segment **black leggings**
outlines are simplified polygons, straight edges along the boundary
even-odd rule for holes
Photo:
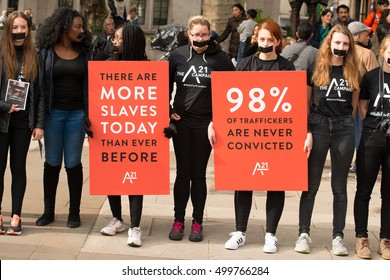
[[[1,212],[1,207],[4,188],[4,176],[7,164],[8,149],[10,152],[10,168],[12,176],[11,190],[12,198],[12,208],[11,217],[15,214],[19,216],[21,215],[23,201],[26,188],[27,179],[26,174],[26,160],[31,140],[32,131],[28,128],[21,128],[9,127],[8,133],[0,133],[0,210]]]
[[[386,238],[390,239],[390,140],[387,140],[384,133],[380,133],[364,127],[356,158],[357,176],[357,188],[354,203],[354,213],[356,237],[368,237],[369,202],[370,202],[372,192],[375,185],[378,174],[381,167],[381,182],[380,187],[381,199],[380,238]]]
[[[140,226],[143,204],[143,196],[141,195],[130,195],[128,196],[129,200],[130,216],[131,228]],[[110,206],[113,216],[114,217],[122,221],[122,215],[121,196],[117,195],[113,196],[108,196]]]
[[[266,232],[270,233],[275,234],[283,211],[285,199],[285,191],[267,191],[266,210]],[[246,232],[249,216],[251,210],[252,202],[253,191],[235,191],[234,202],[235,207],[236,225],[236,230],[239,231]]]
[[[190,195],[193,207],[193,213],[191,217],[199,223],[203,222],[204,209],[207,195],[206,174],[207,165],[211,151],[211,146],[208,139],[207,131],[207,127],[201,128],[192,128],[178,124],[176,124],[177,130],[177,134],[173,137],[173,141],[176,159],[177,173],[174,188],[175,220],[182,222],[184,222],[185,212]]]

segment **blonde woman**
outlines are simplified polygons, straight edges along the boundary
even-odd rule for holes
[[[309,72],[307,92],[309,117],[308,118],[308,134],[304,145],[304,149],[308,156],[308,191],[304,191],[301,196],[299,212],[299,236],[294,250],[301,253],[309,253],[311,240],[309,236],[311,220],[316,194],[319,188],[326,158],[329,150],[331,158],[331,184],[333,195],[333,232],[332,251],[334,255],[348,255],[348,251],[343,242],[346,212],[347,208],[347,179],[350,165],[354,152],[354,124],[353,117],[356,111],[359,91],[359,73],[356,68],[357,63],[356,58],[354,41],[352,35],[348,29],[340,25],[336,25],[330,31],[319,50],[318,58],[313,73]]]
[[[189,20],[187,32],[189,43],[174,50],[169,57],[169,72],[170,100],[174,99],[173,104],[170,108],[170,116],[171,122],[178,131],[172,136],[176,161],[176,177],[174,185],[174,221],[169,236],[170,240],[181,241],[184,233],[186,210],[187,204],[190,198],[193,206],[191,231],[189,237],[189,241],[198,242],[203,241],[203,222],[204,210],[207,196],[206,173],[207,165],[212,148],[208,140],[208,126],[212,119],[212,106],[211,73],[215,71],[234,71],[235,69],[229,58],[211,38],[210,22],[204,16],[195,16]],[[172,95],[175,82],[177,87],[175,95]],[[203,75],[193,75],[194,71]]]

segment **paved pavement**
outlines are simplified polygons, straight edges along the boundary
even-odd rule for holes
[[[279,245],[277,254],[266,254],[262,252],[265,230],[265,192],[255,192],[248,228],[246,245],[234,251],[225,250],[223,245],[229,237],[229,232],[235,230],[233,199],[233,191],[215,191],[213,180],[213,157],[210,158],[207,174],[208,186],[208,196],[206,204],[204,223],[204,242],[196,243],[188,241],[191,217],[187,217],[185,236],[182,241],[170,241],[168,236],[173,220],[173,203],[172,190],[175,177],[175,157],[171,146],[171,195],[157,196],[145,196],[141,227],[143,231],[143,245],[139,248],[127,247],[127,232],[110,237],[100,235],[100,229],[108,223],[111,218],[109,206],[105,196],[89,196],[89,181],[88,142],[86,141],[82,159],[84,168],[84,187],[81,208],[82,227],[70,230],[66,225],[69,203],[65,170],[62,168],[56,203],[56,221],[47,227],[35,227],[35,220],[41,215],[43,208],[43,194],[42,183],[43,159],[41,159],[37,143],[33,142],[29,153],[27,166],[28,176],[28,184],[24,202],[22,216],[24,231],[22,236],[0,236],[0,260],[144,260],[263,260],[358,260],[354,253],[354,239],[353,200],[355,189],[355,176],[351,173],[348,179],[348,195],[349,201],[345,233],[345,242],[350,254],[344,258],[331,255],[332,222],[332,196],[329,177],[329,162],[327,162],[321,186],[317,196],[312,222],[312,252],[306,255],[297,253],[293,250],[298,230],[298,209],[300,192],[287,192],[285,206],[277,234]],[[376,251],[379,239],[380,205],[379,187],[375,186],[370,205],[369,233],[373,251],[373,260],[381,260]],[[9,216],[11,195],[10,190],[10,173],[7,167],[2,207],[4,217]],[[127,228],[130,220],[127,197],[123,196],[123,217]],[[162,56],[163,52],[149,50],[147,55],[152,61]],[[192,214],[191,202],[188,202],[187,213]],[[4,225],[8,224],[6,217]]]
[[[46,227],[37,227],[34,222],[41,214],[43,207],[42,176],[43,164],[36,141],[32,143],[28,158],[28,184],[24,202],[22,218],[24,229],[22,236],[0,236],[0,259],[45,260],[158,260],[291,260],[358,260],[354,253],[355,237],[354,239],[353,200],[355,188],[354,174],[350,174],[348,181],[348,193],[349,201],[345,233],[345,242],[350,254],[345,257],[334,257],[331,252],[332,216],[332,197],[329,178],[329,167],[327,163],[322,182],[316,201],[312,223],[312,252],[308,255],[296,253],[293,249],[297,235],[299,192],[287,192],[285,208],[277,234],[279,245],[277,254],[266,254],[262,252],[265,230],[265,192],[255,192],[247,236],[247,244],[234,251],[224,249],[224,244],[230,231],[234,231],[233,191],[215,191],[213,180],[213,158],[211,157],[207,171],[208,189],[204,223],[204,242],[195,243],[188,240],[192,209],[189,201],[185,235],[183,241],[172,241],[167,238],[173,219],[173,206],[172,189],[175,176],[175,159],[171,146],[171,195],[155,195],[145,196],[141,227],[143,231],[143,245],[139,248],[130,247],[126,244],[127,232],[108,237],[100,234],[100,230],[111,218],[110,210],[105,196],[89,196],[89,164],[88,160],[89,148],[86,140],[82,158],[85,176],[81,210],[82,227],[75,229],[66,228],[68,208],[68,195],[65,169],[61,171],[60,183],[58,189],[55,222]],[[373,192],[370,208],[369,228],[374,260],[381,260],[377,253],[380,212],[380,198],[378,185]],[[8,218],[10,209],[10,176],[8,167],[5,182],[5,190],[3,198],[3,216]],[[123,209],[125,225],[129,226],[129,212],[127,198],[123,196]],[[9,223],[5,218],[5,225]]]

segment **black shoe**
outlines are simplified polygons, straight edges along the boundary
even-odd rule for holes
[[[69,214],[67,223],[67,227],[70,228],[76,228],[80,227],[81,223],[79,214]]]
[[[39,226],[45,226],[53,222],[54,222],[54,214],[44,213],[41,217],[36,220],[36,225]]]

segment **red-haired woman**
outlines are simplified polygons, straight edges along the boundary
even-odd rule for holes
[[[276,71],[295,70],[294,65],[289,61],[281,56],[282,46],[282,32],[280,26],[272,19],[261,24],[259,28],[257,37],[258,49],[258,53],[242,59],[236,70],[239,71]],[[225,248],[233,250],[245,244],[246,237],[245,233],[247,228],[248,221],[252,203],[253,191],[236,191],[234,200],[235,206],[236,231],[230,233],[231,238],[225,243]],[[266,214],[266,228],[265,243],[263,251],[267,253],[275,253],[277,250],[277,239],[275,235],[280,218],[284,207],[285,191],[267,191]],[[215,139],[211,123],[209,136],[212,146],[215,142]]]

